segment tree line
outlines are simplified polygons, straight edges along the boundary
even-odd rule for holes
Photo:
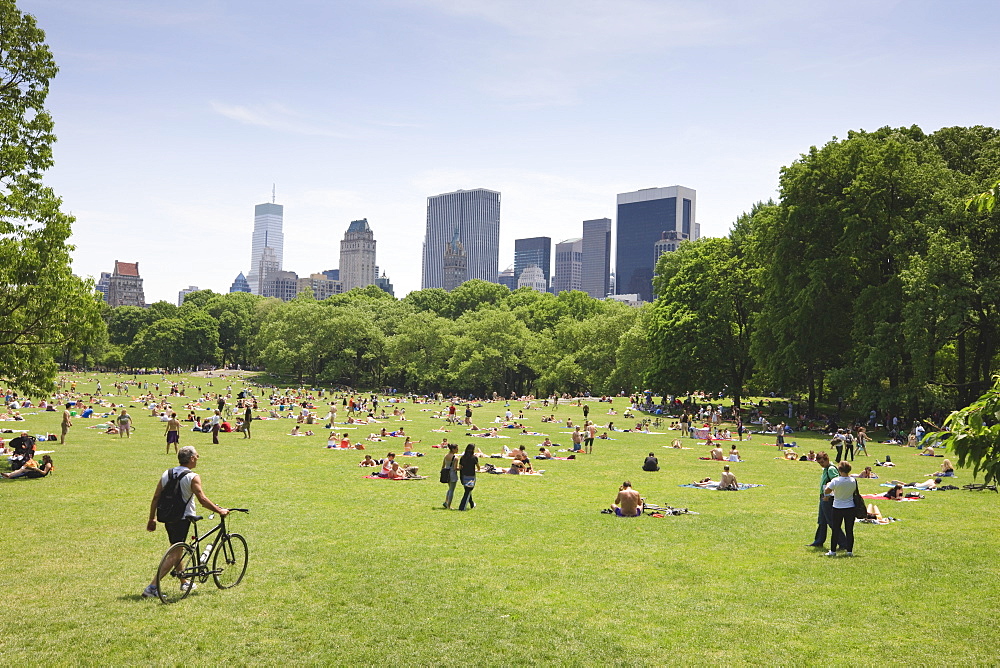
[[[803,394],[812,410],[818,401],[849,402],[858,410],[886,410],[916,418],[964,406],[991,387],[1000,343],[1000,212],[991,206],[965,206],[989,197],[1000,175],[1000,131],[978,126],[944,128],[929,135],[916,127],[858,131],[810,150],[780,173],[780,200],[760,203],[738,219],[727,236],[682,244],[678,251],[661,257],[656,271],[657,300],[650,315],[649,344],[655,358],[647,380],[659,387],[729,388],[736,396],[762,387]]]

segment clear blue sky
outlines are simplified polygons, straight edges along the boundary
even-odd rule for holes
[[[753,202],[775,196],[779,169],[813,146],[852,130],[917,124],[928,132],[949,125],[1000,125],[997,30],[1000,4],[989,2],[618,0],[173,0],[22,0],[18,6],[37,17],[61,68],[48,99],[57,130],[56,165],[46,178],[76,217],[74,270],[94,277],[118,260],[139,262],[148,301],[175,301],[178,290],[192,284],[222,292],[248,266],[254,204],[270,200],[272,182],[285,209],[285,267],[302,275],[339,265],[339,241],[351,220],[367,216],[378,243],[378,260],[402,295],[418,287],[427,195],[482,186],[502,192],[501,269],[513,262],[513,238],[544,235],[556,241],[580,235],[581,220],[614,215],[617,192],[679,184],[698,190],[697,218],[705,235],[721,235]]]

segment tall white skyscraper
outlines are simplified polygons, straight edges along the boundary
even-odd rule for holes
[[[558,294],[563,291],[581,290],[583,262],[583,239],[578,237],[561,242],[556,244],[555,257],[555,271],[551,284],[553,293]]]
[[[377,277],[376,256],[376,242],[373,237],[373,233],[366,218],[351,222],[341,243],[339,278],[345,292],[357,287],[364,287],[375,283]]]
[[[456,228],[467,256],[467,279],[479,279],[496,283],[499,275],[499,244],[500,192],[483,189],[474,189],[442,194],[428,198],[425,239],[423,249],[422,289],[431,288],[445,288],[444,260],[446,247],[455,236]]]
[[[283,250],[283,206],[273,203],[256,204],[252,244],[250,269],[246,277],[251,289],[254,294],[259,294],[259,282],[267,277],[259,276],[260,263],[266,247],[273,249],[275,259],[277,263],[277,270],[282,270]]]

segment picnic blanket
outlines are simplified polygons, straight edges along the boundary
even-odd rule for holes
[[[701,486],[693,484],[684,484],[678,486],[700,489],[718,490],[718,485],[716,482],[715,484],[706,486]],[[739,491],[765,486],[762,484],[758,484],[738,483],[738,489]],[[726,491],[736,491],[734,490],[723,490]]]
[[[409,480],[422,480],[427,478],[427,476],[419,476],[403,478],[388,478],[375,475],[367,475],[362,477],[367,479],[390,480],[408,481]]]
[[[866,499],[887,501],[892,500],[888,498],[883,495],[871,494],[863,494],[862,498]],[[911,498],[903,497],[897,500],[902,501],[915,501],[921,499],[915,498]]]

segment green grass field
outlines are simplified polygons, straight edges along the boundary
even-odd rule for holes
[[[674,436],[615,432],[613,441],[597,441],[593,455],[570,461],[535,462],[543,477],[480,475],[474,512],[442,510],[446,486],[436,482],[443,451],[429,447],[443,436],[497,453],[503,444],[536,446],[541,437],[516,435],[508,440],[472,439],[457,429],[446,435],[429,431],[442,425],[417,405],[405,404],[411,423],[385,422],[390,429],[403,424],[427,456],[416,461],[428,480],[399,482],[363,479],[362,452],[328,451],[322,423],[313,437],[288,437],[292,421],[256,421],[253,440],[225,433],[216,447],[210,435],[183,431],[180,444],[199,448],[198,469],[210,498],[221,505],[250,507],[251,515],[235,515],[230,528],[247,536],[250,546],[249,572],[240,587],[222,592],[209,583],[172,607],[139,597],[167,545],[165,531],[144,531],[149,502],[158,476],[177,459],[165,453],[163,426],[135,401],[126,401],[138,430],[129,441],[85,427],[101,420],[76,419],[66,445],[39,443],[38,449],[54,449],[57,472],[47,479],[0,482],[0,568],[5,575],[1,648],[4,664],[400,664],[433,665],[589,664],[638,665],[716,664],[835,665],[997,663],[999,605],[996,593],[999,495],[989,492],[929,492],[923,501],[879,504],[884,513],[902,520],[886,526],[857,525],[855,558],[829,558],[806,546],[815,530],[819,468],[815,463],[777,460],[769,438],[758,436],[740,446],[745,462],[732,465],[739,480],[766,486],[740,492],[715,492],[678,486],[721,471],[720,463],[699,461],[708,448],[664,449]],[[876,470],[883,480],[861,480],[862,493],[879,492],[886,479],[920,480],[943,460],[916,456],[914,450],[874,443],[858,464],[891,454],[897,468]],[[625,520],[602,514],[626,477],[651,502],[689,508],[699,515]],[[0,427],[58,433],[59,413],[48,412]],[[529,411],[524,422],[567,447],[566,426],[541,424],[542,411]],[[480,427],[504,410],[502,402],[475,409]],[[801,450],[826,448],[820,435],[795,434]],[[400,438],[366,449],[376,458],[403,448]],[[644,474],[639,467],[649,450],[660,458],[661,472]],[[581,409],[560,404],[556,418],[581,420]],[[607,404],[590,403],[592,418],[605,425]],[[188,381],[218,391],[234,379]],[[88,390],[94,376],[77,374],[78,390]],[[960,470],[954,484],[972,483],[971,473]],[[376,428],[351,430],[356,440]],[[107,391],[115,377],[102,376]]]

